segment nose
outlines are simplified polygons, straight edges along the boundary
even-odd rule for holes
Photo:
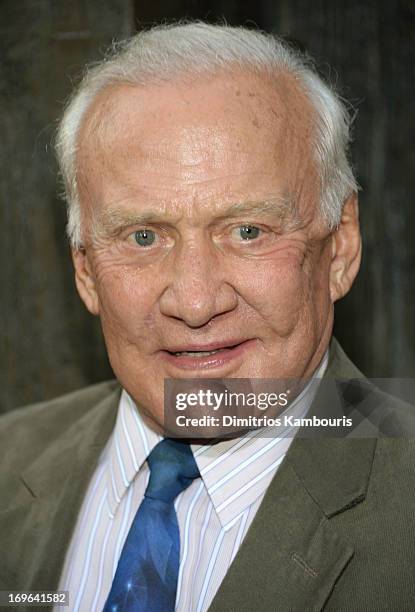
[[[195,328],[201,327],[217,316],[231,311],[236,308],[238,297],[233,285],[226,281],[226,269],[218,254],[211,245],[196,241],[191,244],[182,244],[172,261],[168,271],[168,284],[161,296],[159,303],[162,314],[181,320],[190,327]]]

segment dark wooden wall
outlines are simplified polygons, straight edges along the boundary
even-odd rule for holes
[[[57,197],[56,167],[51,146],[57,118],[63,107],[63,101],[71,90],[71,81],[79,75],[85,62],[96,58],[114,37],[127,37],[131,32],[134,21],[131,4],[125,0],[74,1],[56,0],[2,0],[0,7],[0,70],[0,113],[1,127],[0,150],[0,284],[2,291],[0,324],[1,346],[1,364],[0,405],[3,410],[59,394],[111,376],[97,320],[87,314],[75,291],[68,245],[65,236],[65,207]]]
[[[357,107],[353,153],[361,187],[361,217],[365,248],[362,270],[352,292],[336,308],[336,334],[354,360],[370,376],[413,376],[415,369],[415,347],[414,298],[415,242],[412,236],[415,220],[411,197],[415,187],[414,148],[414,64],[415,5],[412,1],[304,0],[228,0],[204,1],[165,0],[161,2],[118,0],[19,0],[3,0],[0,6],[0,116],[2,124],[0,144],[0,279],[2,290],[0,319],[1,361],[0,409],[7,410],[18,405],[46,398],[111,376],[97,321],[85,312],[74,290],[69,252],[64,234],[65,210],[57,195],[56,168],[50,146],[56,120],[65,97],[85,61],[96,58],[111,39],[127,36],[132,30],[164,20],[188,17],[248,25],[253,24],[286,36],[316,57],[324,75],[336,83],[343,95]]]

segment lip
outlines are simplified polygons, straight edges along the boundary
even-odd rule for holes
[[[161,358],[175,369],[195,372],[202,371],[228,368],[230,366],[237,365],[238,359],[241,363],[245,353],[252,348],[256,343],[255,339],[247,340],[232,340],[224,342],[213,342],[208,344],[198,345],[186,345],[178,346],[168,350],[164,350],[160,351]],[[219,351],[213,355],[201,356],[197,356],[183,355],[179,356],[171,354],[174,352],[193,351],[201,351],[206,352],[215,350]]]

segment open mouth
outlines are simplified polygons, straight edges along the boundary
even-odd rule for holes
[[[171,347],[171,350],[161,351],[162,358],[177,368],[187,370],[202,370],[225,367],[228,364],[232,363],[236,364],[243,359],[243,355],[250,347],[254,345],[255,340],[251,340],[233,341],[233,340],[226,344],[220,343],[211,343],[207,346],[183,346]]]
[[[206,357],[220,353],[224,351],[233,349],[242,343],[231,345],[208,351],[201,351],[197,350],[187,351],[178,351],[174,352],[168,351],[168,353],[177,357],[183,356],[190,357]]]

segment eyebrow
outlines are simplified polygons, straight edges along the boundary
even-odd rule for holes
[[[234,203],[222,211],[216,216],[215,221],[226,219],[258,214],[271,216],[283,222],[289,221],[289,227],[297,225],[299,221],[297,205],[294,199],[290,197],[275,196],[258,201],[247,201]],[[99,215],[94,224],[95,228],[94,234],[106,237],[114,237],[125,229],[135,225],[145,225],[166,223],[170,223],[174,220],[168,217],[164,211],[159,211],[151,209],[140,212],[122,209],[115,207],[110,207]]]
[[[296,204],[292,197],[277,197],[273,197],[259,201],[247,201],[233,204],[228,208],[220,213],[219,218],[239,217],[240,216],[254,214],[266,214],[281,218],[285,218],[296,212]]]

